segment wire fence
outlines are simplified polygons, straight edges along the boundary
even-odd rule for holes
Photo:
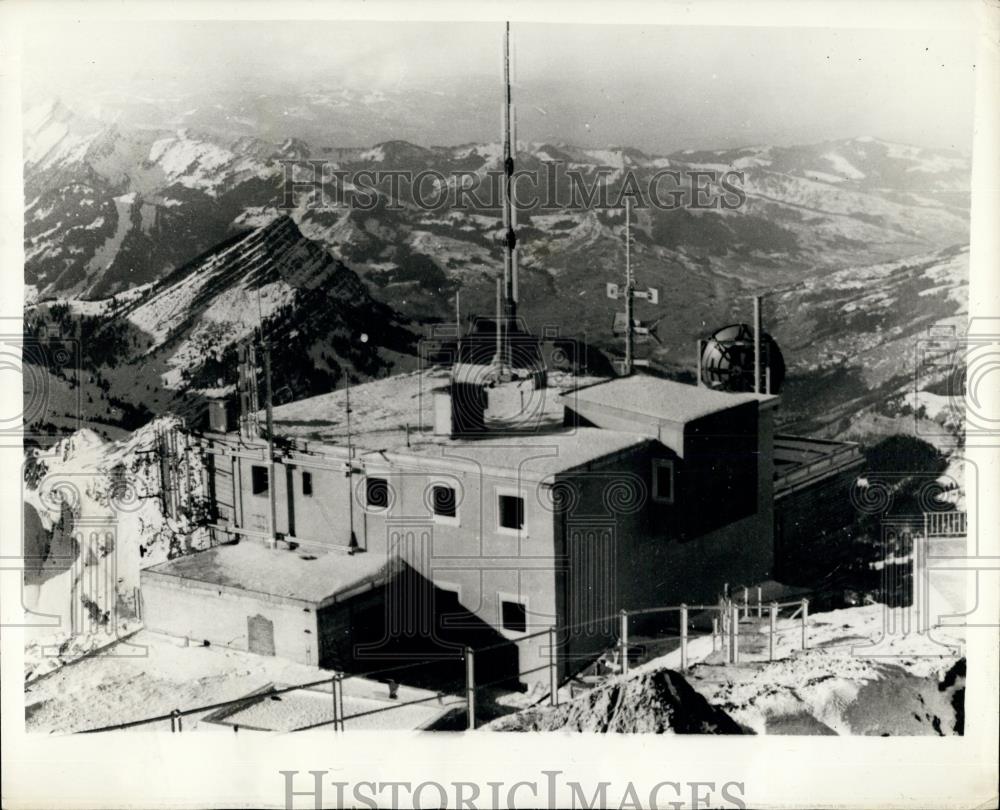
[[[563,687],[580,681],[581,673],[601,662],[591,681],[628,673],[633,665],[680,650],[678,668],[685,673],[694,659],[729,664],[775,660],[780,639],[797,636],[795,648],[808,649],[809,599],[763,602],[760,587],[753,593],[745,587],[742,594],[723,596],[714,604],[673,605],[633,610],[573,624],[555,626],[475,648],[465,647],[461,654],[416,661],[360,672],[339,672],[311,681],[285,686],[272,686],[244,696],[81,731],[88,734],[169,723],[171,732],[183,732],[185,718],[220,713],[235,730],[261,728],[237,722],[232,717],[260,702],[303,690],[330,692],[330,715],[289,730],[295,732],[327,728],[341,732],[351,723],[409,707],[437,703],[443,710],[430,716],[438,720],[464,711],[466,729],[477,728],[477,710],[490,690],[513,688],[522,678],[547,672],[547,690],[533,705],[546,701],[557,708]],[[464,665],[464,690],[435,690],[425,696],[399,700],[400,683],[395,678],[422,667],[440,667],[445,660]],[[514,645],[519,651],[536,639],[544,642],[535,652],[541,663],[484,680],[477,678],[476,659],[489,661],[488,653]],[[344,682],[355,680],[380,680],[387,686],[386,705],[354,711],[345,711]],[[573,672],[572,642],[584,637],[577,632],[595,628],[600,628],[579,656],[587,664]],[[692,641],[711,637],[711,646],[701,644],[696,654],[690,648]]]

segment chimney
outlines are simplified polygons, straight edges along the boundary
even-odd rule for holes
[[[448,387],[443,387],[433,390],[434,424],[434,435],[439,436],[452,436],[453,432],[452,415],[452,399],[450,391]]]
[[[452,382],[450,386],[443,386],[433,391],[434,413],[434,434],[438,436],[458,437],[483,433],[485,429],[486,392],[482,384],[472,383]]]

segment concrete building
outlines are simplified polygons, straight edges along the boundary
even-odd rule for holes
[[[558,632],[560,674],[572,672],[614,642],[617,610],[716,600],[725,585],[749,584],[768,578],[773,570],[773,396],[723,393],[644,376],[625,377],[575,389],[557,385],[541,392],[521,382],[489,389],[481,430],[465,436],[443,430],[460,422],[428,411],[456,406],[433,377],[414,375],[411,382],[434,396],[400,396],[399,416],[420,417],[402,430],[382,401],[377,419],[356,415],[351,437],[288,436],[295,426],[276,412],[276,432],[283,436],[272,463],[266,442],[231,432],[206,433],[203,444],[211,462],[218,546],[210,551],[165,563],[143,572],[145,614],[152,629],[330,667],[368,671],[393,660],[441,658],[442,670],[458,676],[454,664],[466,643],[482,648],[554,627]],[[536,638],[500,650],[481,664],[493,674],[541,669],[520,679],[545,680],[549,649]],[[490,424],[493,410],[504,412],[502,425]]]
[[[844,543],[844,532],[853,517],[853,511],[850,507],[850,491],[864,463],[864,457],[859,446],[853,443],[778,434],[774,440],[775,475],[774,494],[774,515],[775,578],[785,582],[808,581],[818,568],[827,565],[838,553],[836,545]]]

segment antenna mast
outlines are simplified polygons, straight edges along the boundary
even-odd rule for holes
[[[513,203],[514,152],[517,144],[512,144],[512,94],[510,72],[510,24],[508,20],[505,27],[503,55],[504,77],[503,132],[503,167],[504,171],[503,194],[504,256],[503,303],[497,325],[498,335],[498,350],[493,362],[502,370],[511,368],[510,328],[516,318],[517,302],[517,279],[518,267],[516,247],[516,213]]]
[[[626,281],[624,290],[626,323],[625,332],[625,350],[624,373],[627,377],[633,370],[634,338],[634,317],[633,313],[634,301],[634,282],[631,270],[630,257],[630,220],[631,198],[626,198],[625,212],[626,216],[625,239],[626,265]]]

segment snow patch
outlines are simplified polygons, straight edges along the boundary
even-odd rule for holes
[[[835,152],[823,153],[822,157],[830,163],[834,167],[834,171],[848,179],[855,180],[863,179],[866,175],[858,169],[845,158],[841,155]]]

